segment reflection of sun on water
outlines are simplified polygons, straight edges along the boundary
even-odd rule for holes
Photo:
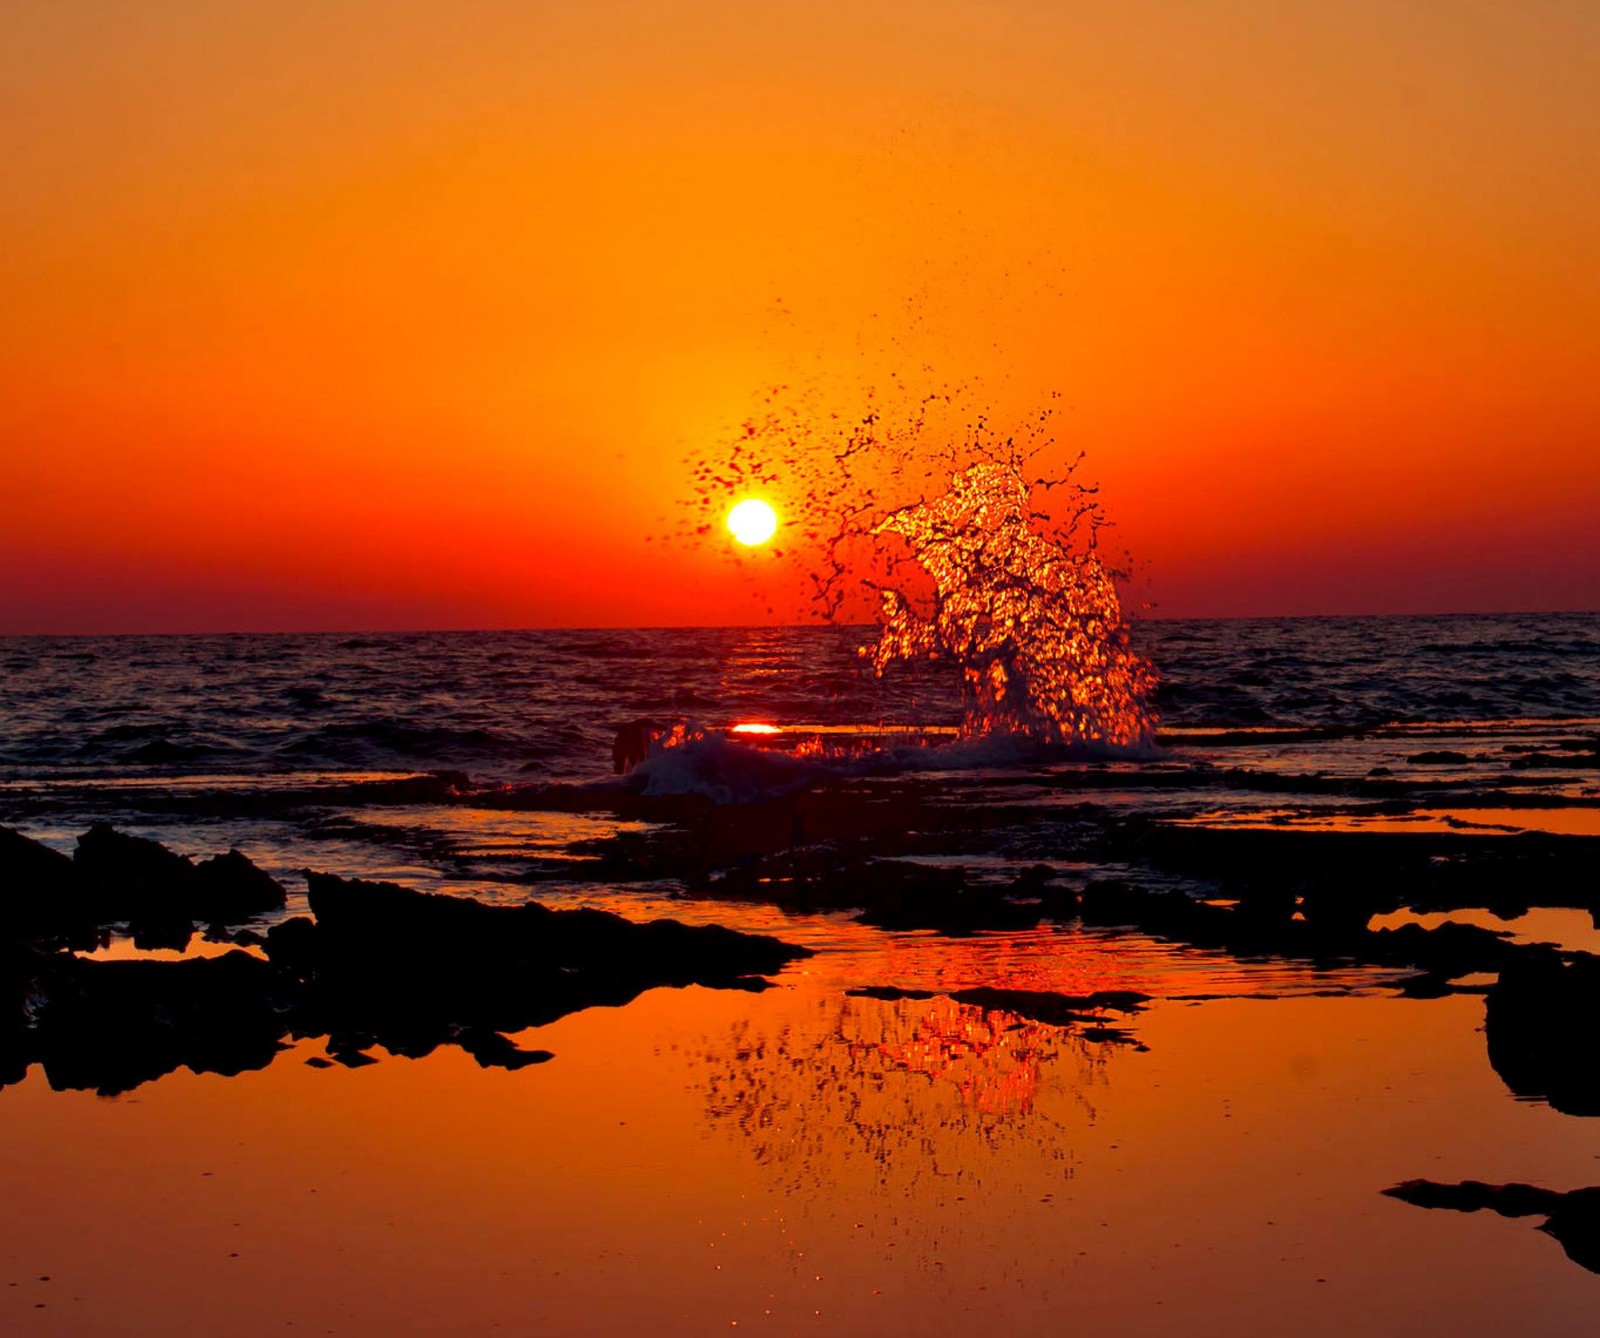
[[[758,498],[750,498],[737,503],[729,512],[726,521],[727,528],[738,542],[746,546],[757,546],[770,540],[776,531],[778,521],[776,513],[770,504]]]

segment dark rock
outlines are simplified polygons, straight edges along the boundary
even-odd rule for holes
[[[52,1086],[118,1093],[184,1066],[198,1072],[235,1073],[270,1063],[287,1037],[327,1036],[328,1062],[354,1067],[373,1062],[372,1046],[417,1058],[444,1044],[457,1044],[486,1067],[518,1069],[545,1061],[547,1052],[522,1049],[504,1036],[594,1004],[623,1004],[653,986],[694,984],[737,989],[761,988],[760,977],[809,952],[771,938],[667,921],[637,924],[597,911],[558,912],[539,906],[505,907],[313,874],[308,877],[318,922],[301,917],[273,926],[265,937],[267,960],[242,951],[177,961],[93,961],[0,939],[0,1085],[20,1080],[30,1063],[41,1062]]]
[[[950,934],[965,934],[987,929],[1024,928],[1037,924],[1044,914],[1045,900],[1037,895],[1037,875],[1025,885],[1029,901],[1013,900],[1010,888],[968,884],[966,871],[959,867],[847,854],[832,845],[745,859],[699,888],[704,895],[720,900],[761,902],[796,911],[858,910],[860,922],[895,930],[931,929]],[[1075,909],[1075,899],[1063,889],[1061,900]]]
[[[271,926],[265,936],[265,950],[270,960],[296,976],[304,976],[314,969],[320,957],[320,941],[315,922],[307,916],[297,916]]]
[[[113,1095],[184,1066],[196,1072],[232,1074],[268,1065],[277,1053],[285,1026],[275,973],[266,962],[239,951],[217,957],[170,962],[128,961],[97,962],[61,955],[48,958],[33,982],[40,999],[30,1043],[31,1057],[42,1063],[54,1088],[90,1088]]]
[[[616,733],[613,744],[614,774],[623,776],[648,757],[650,746],[657,736],[659,726],[647,719],[636,719],[621,726]]]
[[[952,992],[951,997],[957,1001],[989,1009],[1002,1009],[1036,1021],[1065,1025],[1086,1021],[1088,1014],[1098,1014],[1107,1009],[1125,1013],[1136,1012],[1151,997],[1140,992],[1120,990],[1097,991],[1087,995],[1075,996],[1053,992],[979,987]]]
[[[1244,897],[1256,889],[1287,890],[1351,918],[1387,913],[1407,907],[1419,912],[1484,907],[1499,913],[1530,905],[1590,908],[1600,903],[1600,839],[1535,833],[1491,837],[1442,832],[1263,830],[1131,821],[1115,834],[1110,851],[1163,871],[1215,883],[1231,895]]]
[[[955,936],[985,930],[1031,928],[1043,918],[1040,904],[1013,901],[998,888],[968,885],[964,869],[885,860],[871,862],[857,886],[858,899],[866,906],[858,918],[862,923],[893,930],[931,929]]]
[[[103,823],[97,823],[79,837],[72,862],[99,921],[130,920],[169,924],[190,918],[191,890],[197,873],[191,861],[155,841],[122,833]]]
[[[0,826],[0,905],[14,900],[69,895],[74,885],[72,862],[70,858],[10,828]]]
[[[1566,963],[1554,949],[1531,946],[1507,960],[1486,999],[1485,1033],[1490,1062],[1510,1091],[1522,1098],[1544,1100],[1557,1110],[1577,1116],[1600,1116],[1600,960],[1584,957]]]
[[[179,925],[196,921],[228,925],[285,905],[284,888],[235,849],[196,864],[155,841],[128,835],[101,822],[79,837],[73,866],[96,922],[129,921],[137,930],[144,925],[157,937],[171,937]]]
[[[1430,750],[1409,756],[1406,761],[1413,765],[1429,766],[1436,765],[1465,765],[1471,760],[1464,754],[1456,751],[1444,750]]]
[[[0,933],[24,936],[69,933],[89,922],[90,917],[80,892],[72,859],[10,828],[0,827]]]
[[[1496,1185],[1475,1181],[1468,1181],[1452,1184],[1416,1179],[1403,1182],[1383,1191],[1386,1195],[1422,1208],[1472,1212],[1488,1209],[1508,1218],[1533,1215],[1548,1215],[1562,1198],[1560,1193],[1520,1183]]]
[[[298,1003],[291,1022],[296,1034],[355,1038],[360,1049],[375,1041],[394,1053],[417,1057],[466,1036],[478,1056],[520,1068],[512,1050],[487,1039],[486,1034],[522,1031],[591,1005],[623,1005],[651,986],[696,984],[722,988],[745,988],[751,976],[774,972],[809,951],[774,939],[711,926],[692,927],[668,920],[639,924],[596,910],[555,911],[539,905],[501,906],[379,883],[308,873],[309,898],[316,922],[299,917],[275,926],[267,934],[268,958],[298,984]]]
[[[132,927],[133,946],[140,951],[150,951],[165,950],[181,952],[186,950],[195,933],[193,923],[185,918],[169,922],[144,920],[135,922]]]
[[[1383,1191],[1387,1195],[1419,1207],[1467,1212],[1486,1210],[1511,1218],[1543,1215],[1546,1219],[1539,1229],[1555,1238],[1572,1261],[1591,1272],[1600,1273],[1600,1187],[1587,1187],[1563,1193],[1521,1183],[1494,1185],[1473,1181],[1450,1184],[1412,1179]]]
[[[200,862],[195,869],[192,909],[197,917],[224,924],[229,924],[280,909],[287,903],[284,887],[235,848]]]
[[[1532,752],[1512,759],[1509,765],[1512,770],[1553,770],[1588,769],[1600,767],[1600,748],[1580,752],[1575,750],[1558,755],[1540,752]]]
[[[713,926],[692,927],[667,920],[638,924],[609,913],[591,910],[556,911],[532,902],[517,906],[493,906],[466,898],[417,891],[394,884],[341,878],[307,871],[308,897],[324,952],[371,957],[386,951],[409,966],[424,965],[436,972],[454,969],[481,975],[500,965],[516,964],[540,973],[590,972],[599,977],[650,975],[652,983],[721,984],[743,976],[773,972],[810,951],[772,938]]]
[[[516,1070],[532,1065],[546,1062],[554,1057],[552,1052],[545,1050],[523,1050],[507,1037],[492,1031],[465,1027],[455,1034],[453,1041],[483,1068],[493,1067]]]

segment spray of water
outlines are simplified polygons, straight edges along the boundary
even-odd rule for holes
[[[1042,745],[1140,746],[1154,733],[1149,700],[1156,682],[1155,669],[1131,648],[1114,572],[1102,558],[1100,539],[1105,521],[1095,490],[1076,478],[1082,457],[1064,460],[1053,435],[1054,403],[1004,430],[983,414],[968,414],[967,396],[957,390],[913,396],[898,384],[886,401],[906,407],[895,413],[873,394],[864,413],[821,412],[813,397],[777,389],[721,451],[691,459],[690,536],[713,536],[715,519],[735,497],[753,494],[770,497],[784,517],[790,537],[776,553],[734,559],[758,563],[761,582],[803,592],[815,616],[832,622],[876,622],[879,636],[861,652],[879,676],[915,659],[947,663],[961,676],[965,705],[963,732],[967,737],[1006,736]]]
[[[943,495],[890,512],[874,529],[903,541],[911,558],[931,579],[932,591],[920,602],[899,585],[883,586],[881,635],[869,652],[874,670],[883,675],[897,662],[923,656],[953,663],[962,675],[965,702],[964,727],[968,734],[1003,734],[1049,745],[1088,743],[1132,746],[1148,739],[1153,725],[1145,703],[1154,684],[1153,668],[1129,647],[1115,581],[1093,547],[1074,548],[1044,527],[1049,518],[1032,506],[1032,488],[1016,463],[983,462],[957,472]]]

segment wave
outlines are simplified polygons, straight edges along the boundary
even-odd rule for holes
[[[667,740],[652,744],[648,756],[630,774],[642,783],[642,792],[648,796],[699,795],[720,803],[747,803],[785,797],[830,774],[829,769],[815,762],[764,749],[743,745],[716,735],[676,731]]]
[[[806,736],[794,750],[743,742],[694,726],[681,726],[651,745],[646,759],[632,770],[629,780],[647,796],[698,795],[722,804],[759,802],[791,795],[817,782],[869,775],[1031,769],[1052,765],[1120,761],[1151,761],[1165,755],[1159,745],[1148,739],[1126,744],[1086,740],[1050,743],[1026,733],[980,735],[898,744],[865,732]]]

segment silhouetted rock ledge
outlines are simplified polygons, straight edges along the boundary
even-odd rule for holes
[[[181,961],[99,961],[41,949],[17,939],[0,940],[0,1086],[21,1080],[30,1063],[42,1063],[51,1086],[119,1093],[179,1068],[231,1074],[268,1065],[287,1039],[326,1036],[329,1057],[348,1068],[370,1062],[373,1045],[414,1058],[454,1044],[485,1067],[522,1068],[551,1058],[549,1051],[520,1049],[507,1035],[591,1006],[624,1004],[656,985],[748,989],[810,950],[763,936],[665,921],[637,924],[598,910],[558,911],[534,904],[502,907],[392,885],[308,874],[315,920],[299,917],[277,924],[265,937],[266,958],[240,951]]]
[[[0,932],[9,936],[30,937],[50,933],[84,918],[72,859],[12,829],[0,826]]]
[[[1600,1187],[1588,1187],[1564,1193],[1519,1183],[1493,1185],[1475,1181],[1448,1184],[1419,1179],[1407,1181],[1382,1191],[1387,1195],[1418,1207],[1468,1212],[1487,1210],[1506,1217],[1542,1216],[1546,1219],[1538,1228],[1555,1238],[1571,1260],[1589,1271],[1600,1273]]]
[[[102,822],[80,836],[71,859],[9,828],[0,828],[0,933],[31,939],[51,939],[89,947],[99,926],[127,922],[137,938],[151,946],[184,946],[197,922],[210,925],[234,924],[285,906],[285,888],[236,850],[197,863],[155,841],[122,833]]]
[[[1533,945],[1507,963],[1486,996],[1485,1034],[1490,1062],[1512,1093],[1526,1099],[1541,1099],[1565,1114],[1600,1117],[1600,1063],[1597,1059],[1597,1041],[1600,1037],[1600,960],[1570,954],[1570,962],[1554,949]]]
[[[106,1095],[122,1092],[181,1067],[230,1075],[267,1066],[281,1047],[289,1001],[269,963],[242,951],[181,961],[96,961],[12,944],[5,948],[0,970],[8,994],[14,991],[26,1001],[19,1015],[0,1025],[0,1085],[20,1080],[31,1062],[40,1062],[55,1089],[94,1089]]]
[[[637,923],[608,912],[587,909],[557,910],[532,902],[514,906],[497,906],[461,897],[413,890],[393,883],[348,879],[307,870],[308,900],[320,939],[335,952],[371,955],[380,950],[399,960],[423,959],[436,971],[462,960],[476,973],[500,963],[534,971],[580,972],[600,976],[634,976],[646,972],[663,984],[721,984],[743,976],[770,974],[793,960],[811,955],[810,950],[772,938],[712,925],[695,927],[669,920]]]
[[[483,1064],[518,1068],[542,1056],[516,1050],[502,1035],[550,1022],[586,1007],[623,1005],[651,987],[696,985],[746,989],[757,979],[809,954],[809,949],[716,926],[692,927],[673,921],[634,923],[604,911],[557,911],[535,903],[503,907],[394,885],[307,872],[312,919],[296,917],[269,930],[265,949],[273,965],[293,978],[297,988],[292,1027],[295,1035],[328,1035],[333,1056],[381,1043],[390,1052],[417,1057],[444,1043],[457,1044]]]

